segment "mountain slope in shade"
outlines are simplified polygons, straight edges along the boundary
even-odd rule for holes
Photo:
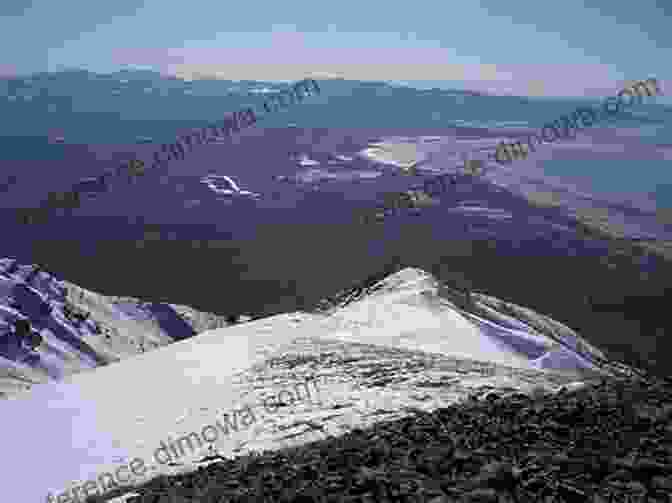
[[[12,259],[0,259],[0,394],[9,395],[29,389],[32,384],[59,380],[69,375],[121,360],[194,335],[205,330],[228,325],[223,317],[198,311],[187,306],[146,302],[130,297],[115,297],[102,295],[65,281],[60,281],[36,265],[23,265]],[[30,335],[17,336],[13,328],[17,320],[28,320],[30,328]]]
[[[61,382],[36,386],[30,394],[13,397],[0,404],[3,419],[2,444],[10,452],[17,477],[2,486],[12,501],[37,501],[50,491],[54,495],[140,456],[149,468],[146,477],[195,469],[212,448],[226,456],[302,443],[334,434],[419,408],[430,410],[493,390],[504,392],[543,392],[605,378],[618,369],[599,363],[600,352],[563,325],[534,312],[475,292],[465,298],[421,270],[406,268],[380,281],[371,281],[370,291],[320,313],[287,313],[211,331],[87,372],[69,376]],[[215,415],[241,408],[249,404],[257,416],[255,424],[187,453],[172,466],[154,462],[153,454],[162,441],[171,441],[215,424]],[[318,396],[268,415],[261,404],[266,392],[277,393],[301,379],[317,379]],[[39,446],[40,456],[26,448],[25,438],[15,435],[28,418],[41,418],[50,428],[33,428],[30,445]]]

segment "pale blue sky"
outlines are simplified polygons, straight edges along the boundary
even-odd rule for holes
[[[0,7],[0,40],[2,44],[1,73],[23,73],[77,67],[106,73],[132,64],[182,76],[215,75],[229,79],[296,80],[309,76],[331,75],[350,79],[412,81],[417,80],[456,80],[474,89],[505,93],[563,96],[611,94],[625,82],[653,77],[672,82],[670,59],[672,52],[672,0],[640,0],[636,3],[604,0],[492,0],[403,2],[342,0],[322,3],[302,0],[263,2],[144,0],[2,0]]]

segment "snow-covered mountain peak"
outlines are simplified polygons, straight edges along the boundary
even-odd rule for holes
[[[139,457],[151,468],[145,479],[164,473],[193,470],[213,452],[226,456],[299,444],[386,419],[392,419],[419,409],[429,411],[476,395],[518,393],[543,394],[597,380],[614,370],[598,362],[599,352],[565,326],[531,310],[480,293],[455,290],[420,269],[406,268],[368,281],[339,295],[330,308],[313,313],[286,313],[205,332],[113,364],[66,377],[60,382],[35,386],[31,392],[0,403],[4,423],[2,445],[15,455],[12,460],[19,476],[3,489],[16,501],[33,501],[66,489]],[[198,434],[220,414],[249,406],[257,419],[255,425],[193,449],[171,465],[159,463],[152,457],[161,443]],[[305,380],[315,380],[317,395],[269,415],[264,406],[264,398]],[[12,433],[22,427],[27,417],[48,418],[49,428],[31,431],[31,443],[40,446],[40,457],[22,449],[23,438]],[[143,303],[132,306],[119,301],[123,311],[142,310]],[[305,426],[319,424],[319,431]]]

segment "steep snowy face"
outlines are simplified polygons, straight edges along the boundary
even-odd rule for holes
[[[4,259],[0,261],[0,353],[3,378],[0,379],[2,392],[8,393],[24,386],[26,382],[35,382],[49,378],[57,379],[64,376],[66,365],[57,362],[59,353],[63,354],[67,341],[74,342],[77,332],[73,325],[63,323],[65,314],[54,312],[54,306],[63,306],[65,302],[65,291],[62,285],[47,273],[34,266],[22,266],[15,260]],[[71,355],[81,362],[82,368],[91,368],[96,365],[91,354],[87,354],[82,348],[72,347]],[[9,377],[16,374],[24,378],[17,381]]]
[[[60,380],[69,375],[120,360],[194,335],[200,331],[218,326],[226,326],[225,318],[198,312],[186,306],[175,306],[159,303],[144,303],[132,298],[122,300],[104,296],[84,289],[65,281],[60,281],[36,265],[23,265],[13,259],[0,259],[0,398],[30,389],[32,384]]]
[[[422,270],[407,268],[359,291],[351,291],[337,303],[339,307],[327,311],[334,328],[338,327],[340,337],[348,340],[427,350],[458,357],[529,369],[561,371],[583,376],[606,371],[604,354],[592,346],[569,327],[527,308],[504,302],[492,296],[450,288]]]

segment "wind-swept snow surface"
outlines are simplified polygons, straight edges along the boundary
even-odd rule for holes
[[[471,307],[460,307],[449,292],[423,271],[408,268],[381,281],[374,293],[326,314],[284,314],[207,332],[110,365],[67,377],[63,382],[35,386],[32,393],[0,402],[3,421],[2,445],[12,456],[13,477],[3,484],[4,497],[13,502],[34,501],[64,492],[74,482],[79,485],[138,457],[150,467],[147,478],[177,470],[191,470],[207,452],[205,445],[187,453],[173,466],[158,463],[152,456],[162,441],[171,442],[216,423],[217,416],[250,404],[258,418],[252,426],[215,441],[218,452],[229,455],[253,449],[271,448],[307,440],[307,424],[322,423],[321,436],[380,419],[377,414],[403,414],[407,407],[433,408],[465,398],[474,391],[492,389],[529,391],[536,386],[551,390],[562,384],[584,381],[597,375],[576,364],[581,356],[566,349],[563,358],[552,358],[553,352],[580,339],[555,325],[552,336],[542,333],[553,324],[527,311],[525,322],[518,319],[515,306],[509,305],[499,321],[493,313],[496,299],[475,294]],[[318,380],[318,397],[271,415],[261,409],[262,391],[280,392],[299,372]],[[298,354],[288,375],[276,361],[281,355]],[[550,358],[556,368],[567,362],[564,373],[548,373],[537,370]],[[588,356],[592,350],[586,343],[580,350]],[[336,414],[326,414],[331,408],[339,409]]]
[[[579,368],[595,370],[596,366],[588,362],[596,358],[603,359],[604,355],[584,341],[569,328],[538,314],[478,293],[473,293],[471,302],[464,305],[461,294],[451,291],[421,270],[407,268],[381,282],[374,293],[346,306],[337,313],[332,314],[331,319],[338,321],[347,331],[340,330],[337,336],[349,340],[431,351],[521,368],[548,368],[573,371]],[[561,365],[552,356],[561,350]],[[581,340],[581,346],[577,351],[577,340]],[[494,308],[495,304],[505,313]]]

